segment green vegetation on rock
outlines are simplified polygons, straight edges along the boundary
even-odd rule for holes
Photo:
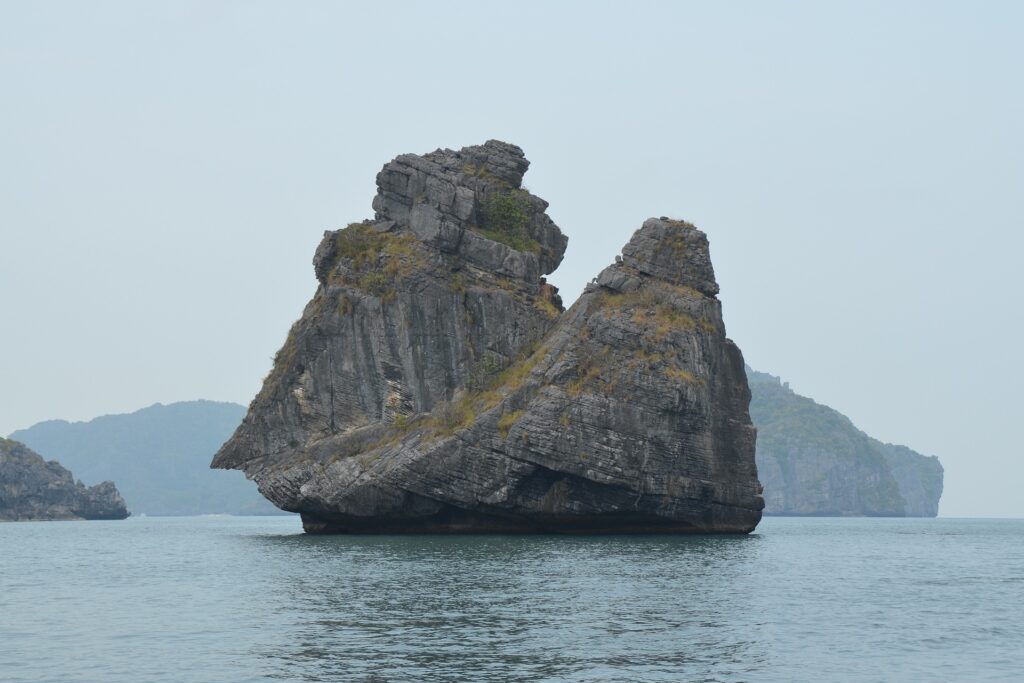
[[[471,228],[488,239],[502,243],[518,251],[540,253],[542,246],[530,234],[528,230],[530,218],[529,194],[521,189],[490,193],[482,201],[479,210],[479,225]]]
[[[336,232],[334,257],[328,269],[328,282],[337,285],[355,287],[367,293],[391,301],[394,297],[394,287],[397,282],[423,267],[423,258],[417,250],[415,238],[408,234],[397,235],[376,230],[371,224],[354,223]]]

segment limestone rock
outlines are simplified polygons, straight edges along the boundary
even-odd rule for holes
[[[291,332],[247,417],[214,459],[213,467],[242,469],[278,507],[301,513],[307,532],[445,532],[480,531],[637,532],[750,532],[759,521],[763,504],[754,461],[755,433],[746,410],[750,399],[740,350],[726,337],[705,235],[686,222],[650,218],[568,312],[563,312],[556,290],[542,280],[562,259],[567,240],[546,214],[547,203],[520,188],[528,163],[518,147],[490,140],[482,146],[397,157],[379,175],[374,219],[326,234],[313,260],[320,287]]]
[[[47,461],[19,442],[0,438],[0,521],[96,519],[126,519],[129,515],[124,502],[113,483],[109,481],[88,488],[75,480],[70,472],[55,461]]]
[[[379,220],[406,227],[421,240],[443,252],[461,255],[468,263],[498,274],[535,282],[539,276],[553,271],[560,263],[568,240],[546,214],[547,202],[521,189],[522,179],[529,165],[521,149],[513,145],[492,140],[480,146],[466,147],[459,151],[438,150],[423,156],[404,154],[386,165],[377,177],[378,193],[372,205]],[[525,218],[517,229],[519,241],[530,245],[528,250],[516,249],[517,244],[502,244],[486,237],[500,227],[488,223],[514,212],[521,212]]]

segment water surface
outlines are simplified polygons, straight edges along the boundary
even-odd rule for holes
[[[746,537],[376,536],[305,536],[296,518],[132,518],[123,522],[0,523],[0,679],[6,683],[292,681],[737,681],[1021,680],[1024,662],[1024,520],[765,519],[756,533]]]

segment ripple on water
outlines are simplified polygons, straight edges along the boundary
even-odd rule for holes
[[[405,681],[565,681],[1012,680],[1024,663],[1018,647],[1024,640],[1024,522],[972,520],[765,519],[755,535],[743,537],[613,537],[495,536],[314,537],[301,534],[295,518],[150,518],[108,522],[0,525],[0,679],[11,683],[49,681]]]

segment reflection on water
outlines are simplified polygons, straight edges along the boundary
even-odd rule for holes
[[[760,543],[760,537],[701,537],[427,536],[379,537],[263,536],[250,538],[263,555],[304,569],[293,581],[275,589],[274,607],[289,638],[252,654],[266,659],[274,676],[284,679],[335,680],[344,675],[366,680],[509,680],[512,671],[516,680],[627,680],[641,672],[646,680],[678,680],[679,671],[710,674],[726,664],[735,671],[756,671],[765,659],[764,647],[759,645],[747,587]]]

